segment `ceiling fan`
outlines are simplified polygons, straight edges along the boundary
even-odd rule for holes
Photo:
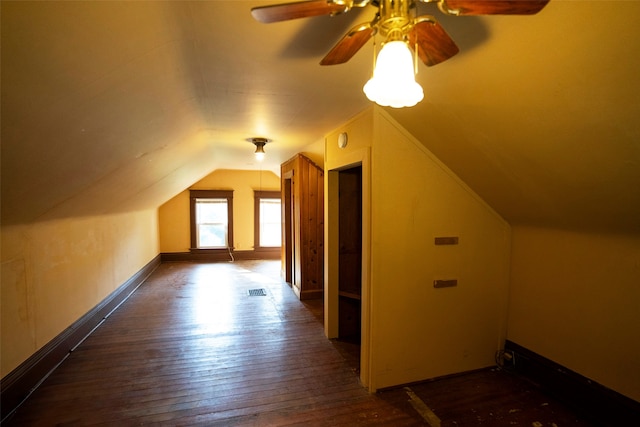
[[[345,13],[355,7],[362,8],[369,4],[379,9],[372,21],[355,26],[337,43],[321,61],[320,65],[333,65],[347,62],[374,34],[379,33],[388,41],[399,40],[405,41],[428,67],[442,62],[457,54],[459,50],[455,43],[432,15],[423,15],[414,18],[417,2],[425,3],[436,2],[440,11],[448,15],[458,16],[471,15],[528,15],[538,13],[550,0],[313,0],[258,7],[251,9],[252,16],[260,22],[269,23],[308,17]]]

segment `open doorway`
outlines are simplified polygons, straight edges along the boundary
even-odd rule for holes
[[[338,174],[338,317],[338,340],[345,344],[343,348],[347,349],[350,358],[359,371],[362,327],[361,321],[362,315],[362,165],[341,170]]]
[[[282,205],[283,223],[283,242],[282,267],[284,279],[291,287],[295,276],[295,264],[294,260],[295,248],[294,230],[295,226],[294,221],[295,216],[293,215],[294,203],[292,188],[292,184],[293,176],[292,171],[282,175],[282,193],[283,201]]]

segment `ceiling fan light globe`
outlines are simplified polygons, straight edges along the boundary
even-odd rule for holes
[[[407,45],[404,41],[392,41],[385,44],[378,55],[373,76],[364,86],[363,90],[368,99],[382,106],[390,106],[394,108],[410,107],[415,105],[423,99],[424,95],[422,87],[415,80],[412,54]]]
[[[395,108],[412,107],[422,100],[424,96],[422,88],[417,82],[406,82],[409,84],[395,85],[391,85],[384,82],[377,81],[373,77],[365,85],[363,89],[368,99],[382,106],[389,106]]]

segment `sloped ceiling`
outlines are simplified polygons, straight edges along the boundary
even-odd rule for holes
[[[80,216],[156,207],[215,169],[279,169],[279,164],[370,105],[360,89],[371,74],[372,46],[366,46],[347,64],[324,68],[317,63],[350,26],[370,20],[376,9],[369,7],[332,18],[320,17],[265,25],[252,20],[250,8],[278,1],[138,2],[2,2],[2,223],[13,224],[66,216]],[[434,14],[461,48],[459,55],[430,69],[422,65],[418,78],[425,89],[426,99],[414,108],[388,111],[511,223],[640,233],[640,29],[635,18],[640,15],[640,1],[553,1],[535,16],[446,17],[430,5],[420,5],[421,11]],[[260,166],[252,158],[253,145],[245,140],[256,135],[271,138],[266,162]]]

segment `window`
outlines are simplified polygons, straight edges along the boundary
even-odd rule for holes
[[[190,196],[191,218],[191,249],[233,249],[233,208],[232,204],[233,200],[233,191],[209,190],[190,190]]]
[[[282,222],[281,199],[280,192],[276,191],[254,191],[254,198],[255,201],[254,206],[255,229],[254,234],[255,236],[254,249],[269,248],[277,248],[281,247],[282,231]]]

